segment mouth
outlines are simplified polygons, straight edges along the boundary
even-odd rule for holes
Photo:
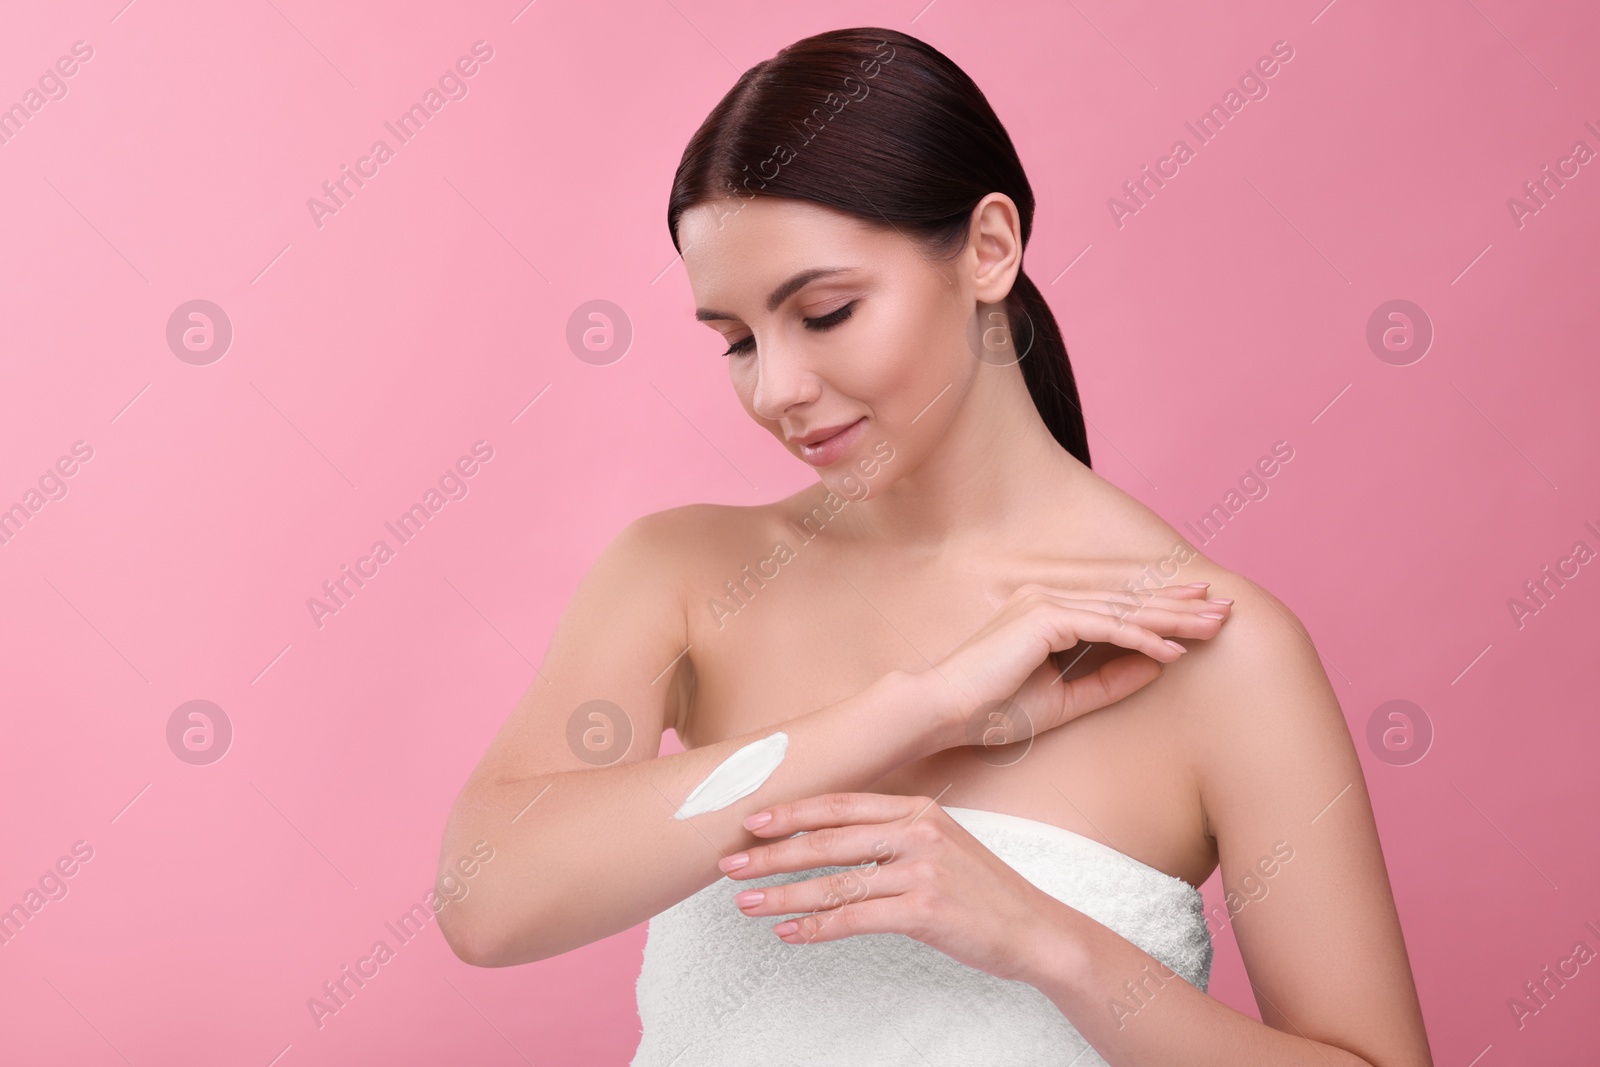
[[[819,468],[828,466],[838,461],[851,447],[863,431],[868,417],[863,416],[855,421],[820,439],[807,443],[796,442],[800,450],[801,456],[807,463]]]

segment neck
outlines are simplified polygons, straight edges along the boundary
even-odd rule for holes
[[[1018,364],[999,367],[980,363],[977,379],[951,424],[913,472],[901,474],[881,494],[851,504],[840,514],[839,535],[920,555],[939,555],[981,545],[988,548],[1011,543],[1077,509],[1090,492],[1093,473],[1057,442],[1035,407]]]

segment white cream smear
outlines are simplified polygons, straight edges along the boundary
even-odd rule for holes
[[[675,814],[674,819],[684,819],[707,812],[723,808],[752,793],[763,784],[782,761],[789,745],[786,733],[778,732],[744,746],[727,757],[689,795]]]

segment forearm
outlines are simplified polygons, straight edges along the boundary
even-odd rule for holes
[[[722,877],[716,863],[724,856],[760,842],[740,825],[745,816],[773,804],[828,792],[859,791],[900,766],[931,754],[948,744],[948,718],[932,700],[937,694],[921,676],[893,671],[853,697],[772,726],[681,753],[593,769],[535,776],[521,781],[470,782],[452,809],[441,856],[442,867],[481,838],[495,847],[494,860],[480,869],[466,895],[440,912],[440,929],[463,960],[485,966],[505,966],[547,958],[630,928]],[[779,730],[787,735],[787,748],[780,763],[757,790],[725,807],[680,819],[674,817],[687,795],[732,753]]]
[[[1296,1033],[1276,1030],[1207,995],[1120,934],[1063,903],[1049,897],[1039,927],[1028,939],[1034,947],[1033,966],[1020,978],[1042,991],[1111,1067],[1251,1067],[1374,1067],[1369,1061],[1346,1050]]]

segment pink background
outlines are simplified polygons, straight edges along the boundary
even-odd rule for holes
[[[1361,751],[1438,1064],[1577,1063],[1600,1039],[1600,975],[1591,964],[1520,1030],[1506,1002],[1600,923],[1594,682],[1600,564],[1589,563],[1519,629],[1507,601],[1600,526],[1594,345],[1600,163],[1589,163],[1519,228],[1506,202],[1580,140],[1600,150],[1599,15],[1592,5],[1300,3],[990,4],[484,3],[405,5],[109,3],[13,6],[0,39],[0,105],[19,100],[80,39],[94,54],[0,151],[3,385],[0,389],[0,508],[19,503],[79,440],[93,454],[0,550],[4,708],[0,906],[18,902],[78,840],[94,855],[0,952],[0,1062],[80,1064],[625,1063],[638,1040],[632,993],[645,928],[519,969],[477,970],[456,961],[431,923],[319,1030],[305,1003],[431,888],[443,819],[456,790],[529,680],[571,590],[611,535],[637,515],[697,500],[749,505],[793,492],[813,477],[740,411],[663,225],[670,178],[686,139],[741,71],[795,39],[829,28],[876,23],[930,40],[976,78],[1016,141],[1041,205],[1026,263],[1056,309],[1081,383],[1097,470],[1180,525],[1205,513],[1280,439],[1295,456],[1204,550],[1283,597],[1311,628]],[[494,451],[451,503],[320,630],[305,606],[480,439]],[[1106,204],[1281,39],[1295,52],[1221,134],[1119,229]],[[224,759],[199,767],[177,759],[165,736],[174,708],[198,698],[222,707],[235,732]],[[634,331],[627,354],[605,366],[579,360],[565,339],[570,315],[595,298],[619,304]],[[1421,306],[1436,334],[1421,360],[1392,366],[1367,346],[1368,317],[1394,298]],[[194,298],[221,305],[235,333],[221,360],[192,366],[167,346],[168,317]],[[413,141],[400,145],[383,129],[481,39],[494,53]],[[1365,737],[1374,710],[1396,698],[1415,702],[1435,733],[1424,759],[1392,764]],[[320,228],[305,204],[382,136],[396,154]],[[1219,930],[1212,993],[1255,1015],[1231,931]]]

